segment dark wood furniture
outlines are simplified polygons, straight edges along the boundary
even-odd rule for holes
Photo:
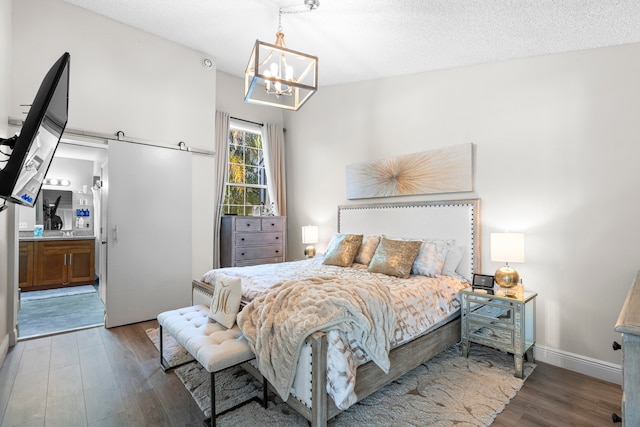
[[[20,288],[23,291],[64,287],[94,283],[95,259],[95,246],[94,239],[62,239],[60,240],[30,241],[20,242],[19,275]]]
[[[34,262],[35,258],[34,246],[35,242],[19,242],[19,288],[24,289],[34,285],[34,276],[35,266]]]
[[[242,216],[223,216],[221,224],[220,259],[222,267],[232,267],[256,265],[270,263],[280,263],[284,261],[285,257],[286,227],[286,217],[282,216],[264,217]]]

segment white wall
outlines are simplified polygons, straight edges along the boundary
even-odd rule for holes
[[[7,353],[10,342],[16,336],[12,337],[13,331],[13,318],[12,299],[13,293],[12,280],[13,274],[11,266],[9,265],[10,253],[14,245],[9,238],[13,236],[10,229],[13,224],[9,221],[9,211],[0,212],[0,260],[5,260],[0,263],[0,364],[1,367]],[[9,132],[6,118],[8,117],[10,105],[10,94],[12,24],[11,20],[12,0],[0,0],[0,58],[3,58],[0,62],[0,138],[5,138],[9,136]]]
[[[446,198],[479,196],[482,200],[482,272],[492,274],[501,264],[490,262],[489,233],[497,231],[524,231],[527,262],[513,266],[520,271],[527,289],[539,292],[537,311],[537,358],[616,380],[621,356],[611,350],[611,342],[620,337],[612,330],[627,292],[638,268],[637,243],[640,239],[640,201],[637,197],[640,123],[640,43],[622,46],[470,67],[323,88],[298,112],[285,112],[289,217],[289,253],[302,250],[299,227],[308,223],[320,226],[321,250],[337,227],[336,205],[347,203],[345,187],[345,165],[470,142],[476,145],[475,193],[449,194]],[[440,195],[386,200],[443,199]],[[612,368],[616,377],[609,378],[607,369]],[[596,364],[595,373],[587,365]]]
[[[45,72],[63,52],[68,51],[71,55],[69,119],[68,128],[112,135],[122,130],[128,138],[144,140],[156,145],[176,146],[181,141],[194,148],[213,151],[215,115],[215,69],[204,69],[202,59],[209,55],[191,50],[58,0],[19,0],[13,4],[13,78],[11,86],[11,117],[22,117],[21,104],[30,103]],[[213,157],[194,154],[192,181],[193,185],[193,260],[192,267],[193,277],[197,278],[213,264],[213,228],[210,219],[213,214],[213,199],[209,190],[213,177]]]

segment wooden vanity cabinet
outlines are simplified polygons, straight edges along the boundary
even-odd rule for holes
[[[35,285],[48,287],[84,284],[94,284],[94,264],[95,252],[93,240],[60,240],[58,241],[46,241],[36,242],[35,273]]]
[[[34,261],[35,257],[34,248],[34,242],[19,242],[19,287],[23,289],[34,285]]]

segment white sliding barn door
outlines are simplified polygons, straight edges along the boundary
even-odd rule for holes
[[[192,173],[190,152],[109,140],[107,229],[105,235],[107,243],[107,261],[106,312],[105,324],[107,328],[153,319],[162,311],[190,305],[191,273],[191,187]]]

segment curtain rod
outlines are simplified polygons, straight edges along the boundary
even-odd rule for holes
[[[248,123],[253,124],[260,126],[263,126],[264,124],[265,123],[260,123],[244,119],[231,116],[230,117],[230,118],[236,120]]]
[[[239,118],[231,116],[230,115],[230,119],[232,119],[245,122],[248,123],[257,125],[262,127],[263,125],[264,127],[264,123],[260,123]],[[286,128],[283,128],[283,132],[286,132]]]

